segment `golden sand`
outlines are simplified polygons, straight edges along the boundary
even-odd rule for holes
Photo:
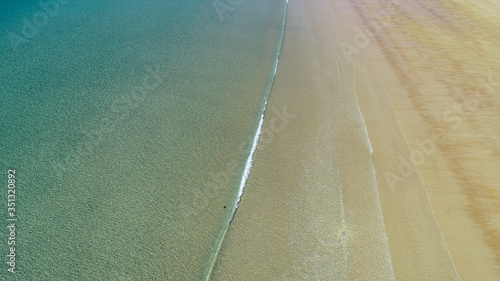
[[[270,97],[261,139],[255,155],[253,168],[238,210],[230,227],[214,269],[213,280],[401,280],[500,280],[500,216],[499,184],[495,177],[499,172],[499,106],[494,89],[499,86],[495,79],[500,73],[498,59],[500,22],[494,12],[500,8],[492,2],[453,1],[444,3],[427,1],[400,2],[396,0],[377,1],[291,0],[289,6],[289,13],[277,75]],[[367,143],[365,125],[373,153]]]
[[[500,75],[500,49],[500,18],[493,16],[500,7],[492,1],[419,1],[405,2],[391,1],[395,5],[382,7],[374,1],[356,1],[356,5],[344,7],[346,11],[354,10],[356,15],[345,20],[347,29],[359,29],[358,40],[365,35],[369,42],[353,55],[358,67],[367,71],[365,77],[359,76],[360,87],[370,79],[381,86],[377,89],[368,87],[358,92],[362,108],[373,144],[381,127],[376,124],[370,125],[370,115],[383,114],[372,105],[388,96],[387,100],[393,107],[413,155],[418,171],[405,175],[397,170],[404,160],[392,159],[392,167],[381,168],[380,172],[392,179],[394,188],[407,188],[410,178],[419,173],[427,189],[437,219],[460,276],[464,280],[500,280],[500,185],[495,178],[500,174],[499,148],[500,135],[496,129],[500,124],[497,92],[499,81],[494,78]],[[374,29],[375,23],[386,26],[380,30]],[[376,31],[372,35],[367,32],[367,26]],[[356,38],[351,37],[349,42],[356,45]],[[403,153],[403,158],[409,160],[409,153]],[[374,157],[381,151],[374,147]],[[381,144],[386,146],[390,143],[386,140]],[[382,155],[382,163],[388,160]]]

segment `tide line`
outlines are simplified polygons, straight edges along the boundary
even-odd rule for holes
[[[215,249],[212,253],[209,259],[209,264],[203,274],[202,280],[209,281],[212,274],[213,268],[229,226],[233,219],[244,191],[246,183],[250,175],[253,163],[253,159],[259,140],[262,131],[262,127],[270,93],[277,70],[280,53],[285,31],[288,4],[288,0],[285,1],[285,2],[283,15],[280,32],[273,61],[274,61],[273,67],[263,94],[264,98],[264,104],[261,110],[261,114],[258,126],[255,132],[251,149],[245,164],[235,201],[233,205],[231,217],[226,224],[217,237]]]

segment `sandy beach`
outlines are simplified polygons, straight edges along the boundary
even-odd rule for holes
[[[500,0],[293,0],[131,1],[99,0],[77,1],[0,1],[0,121],[0,169],[4,171],[3,238],[0,250],[5,255],[0,280],[142,280],[261,281],[328,280],[435,280],[500,281],[500,50]]]
[[[352,30],[364,30],[354,36],[369,38],[366,46],[360,45],[361,51],[353,55],[357,69],[367,71],[367,75],[359,75],[360,88],[357,92],[374,149],[374,160],[381,162],[378,169],[386,184],[395,191],[389,195],[390,200],[401,200],[412,189],[412,178],[420,178],[429,196],[433,211],[459,274],[462,280],[497,280],[499,276],[499,185],[494,179],[498,171],[498,154],[499,134],[492,129],[498,127],[498,104],[496,94],[498,73],[499,36],[491,30],[500,24],[490,13],[499,8],[491,2],[485,1],[481,4],[464,1],[443,2],[415,1],[384,7],[374,6],[366,1],[352,7],[357,16],[343,17]],[[378,150],[375,145],[381,125],[373,123],[374,117],[383,113],[375,104],[384,101],[394,107],[399,124],[411,151],[399,152],[391,160],[383,148],[394,150],[387,135]],[[377,24],[387,26],[371,36],[366,28],[371,28]],[[347,41],[355,44],[359,38],[352,37]],[[384,218],[388,219],[389,213],[384,212]],[[434,254],[426,260],[435,260]]]
[[[498,29],[500,21],[492,15],[500,8],[492,2],[473,3],[469,1],[360,1],[294,0],[289,3],[287,24],[278,69],[266,112],[261,139],[255,155],[254,166],[239,207],[229,229],[214,269],[212,280],[496,280],[500,278],[499,186],[495,178],[499,168],[499,133],[494,130],[500,121],[495,89],[499,86],[495,78],[500,74]]]

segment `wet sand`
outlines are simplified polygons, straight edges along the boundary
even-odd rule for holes
[[[244,280],[359,279],[364,280],[373,276],[382,280],[392,279],[393,275],[384,228],[367,134],[352,86],[353,72],[340,73],[340,69],[349,69],[344,59],[338,55],[336,40],[335,20],[331,4],[324,0],[312,6],[305,1],[294,1],[290,3],[289,14],[278,70],[266,112],[263,133],[255,154],[254,165],[238,210],[226,237],[213,274],[213,280]],[[279,116],[285,112],[292,116],[284,122]]]
[[[499,215],[498,184],[495,179],[499,164],[498,104],[493,90],[500,70],[496,55],[500,42],[494,35],[500,24],[493,16],[483,16],[484,7],[474,7],[458,1],[446,4],[422,1],[405,4],[394,1],[318,1],[292,0],[289,4],[287,26],[275,82],[271,93],[260,142],[256,152],[252,171],[238,210],[227,234],[213,272],[212,280],[356,280],[458,280],[457,271],[462,280],[499,280]]]

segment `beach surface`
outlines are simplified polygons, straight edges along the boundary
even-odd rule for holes
[[[224,241],[212,274],[212,280],[496,280],[500,277],[500,226],[499,186],[495,178],[499,170],[499,126],[496,76],[500,75],[498,30],[500,22],[494,15],[499,8],[493,1],[477,3],[470,1],[316,1],[294,0],[289,3],[287,25],[277,72],[265,116],[261,138],[255,154],[252,171],[237,211]]]
[[[407,2],[389,1],[387,6],[373,5],[375,1],[359,1],[354,5],[340,9],[347,28],[353,31],[347,40],[360,51],[353,54],[356,68],[367,73],[374,82],[363,85],[367,78],[360,78],[360,87],[357,92],[374,149],[374,159],[380,162],[379,168],[380,176],[392,192],[390,200],[400,201],[407,196],[411,196],[413,178],[421,178],[432,204],[432,208],[461,280],[498,280],[500,276],[500,233],[499,184],[494,179],[499,170],[499,133],[492,129],[499,126],[498,105],[499,47],[500,37],[496,31],[500,23],[498,17],[491,16],[499,9],[492,1],[415,1]],[[388,103],[395,110],[397,119],[411,152],[396,151],[389,135],[377,136],[383,127],[375,122],[375,115],[384,115],[383,103]],[[425,260],[437,262],[436,255],[429,255]],[[423,229],[419,232],[421,240],[428,240]],[[417,217],[408,215],[408,221],[413,224]],[[394,157],[390,159],[384,149],[393,152]],[[398,261],[391,250],[395,269]],[[384,212],[384,219],[388,218],[392,212]],[[349,10],[355,10],[352,16],[347,16]],[[380,149],[375,146],[378,138]],[[377,29],[377,25],[386,27]]]

